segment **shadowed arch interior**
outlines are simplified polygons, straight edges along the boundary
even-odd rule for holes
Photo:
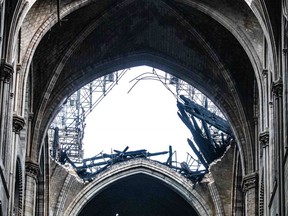
[[[162,182],[150,176],[143,174],[136,174],[117,181],[107,187],[88,202],[84,207],[79,214],[79,216],[88,216],[93,215],[110,216],[115,215],[124,216],[144,216],[148,215],[153,216],[170,216],[185,215],[196,216],[198,215],[189,203],[186,202],[182,197],[172,190]]]

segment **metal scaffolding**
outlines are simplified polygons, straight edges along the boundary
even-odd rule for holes
[[[50,126],[49,132],[49,138],[51,145],[52,143],[51,155],[54,159],[58,160],[60,152],[66,152],[67,156],[75,163],[82,163],[83,159],[83,145],[82,141],[84,136],[85,124],[85,120],[87,116],[101,101],[113,88],[123,76],[129,69],[124,70],[115,72],[104,76],[91,82],[78,90],[74,93],[63,103],[62,108],[53,121]]]

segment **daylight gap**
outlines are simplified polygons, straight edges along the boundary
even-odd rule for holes
[[[227,148],[234,138],[230,126],[218,108],[202,93],[194,87],[174,76],[154,68],[143,66],[134,68],[117,71],[99,78],[84,86],[65,100],[60,111],[54,119],[49,128],[48,134],[50,145],[50,155],[54,160],[75,173],[84,181],[92,181],[98,174],[117,163],[139,158],[156,161],[173,169],[192,181],[194,185],[203,179],[204,175],[209,172],[209,165],[223,156]]]

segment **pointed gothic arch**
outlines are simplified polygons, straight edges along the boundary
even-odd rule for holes
[[[121,179],[138,174],[146,175],[152,178],[154,178],[161,182],[170,188],[178,194],[191,205],[198,214],[202,216],[211,215],[213,211],[207,204],[201,195],[197,191],[192,188],[192,182],[190,182],[182,176],[171,169],[167,167],[156,162],[141,159],[137,159],[115,165],[109,170],[98,175],[96,179],[84,188],[78,195],[70,204],[67,209],[63,212],[58,213],[58,216],[62,214],[65,216],[72,215],[76,215],[81,212],[86,203],[110,185],[116,182]]]

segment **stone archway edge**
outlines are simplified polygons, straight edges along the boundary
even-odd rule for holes
[[[121,179],[132,175],[139,174],[143,174],[148,175],[157,179],[165,183],[166,184],[188,202],[196,211],[199,215],[203,216],[207,215],[212,215],[212,211],[206,203],[204,199],[197,191],[192,189],[192,182],[173,170],[166,166],[161,164],[158,162],[145,159],[137,159],[113,165],[110,169],[98,175],[93,182],[89,183],[78,195],[69,205],[65,212],[63,212],[63,216],[68,216],[77,215],[87,202],[111,184]]]

